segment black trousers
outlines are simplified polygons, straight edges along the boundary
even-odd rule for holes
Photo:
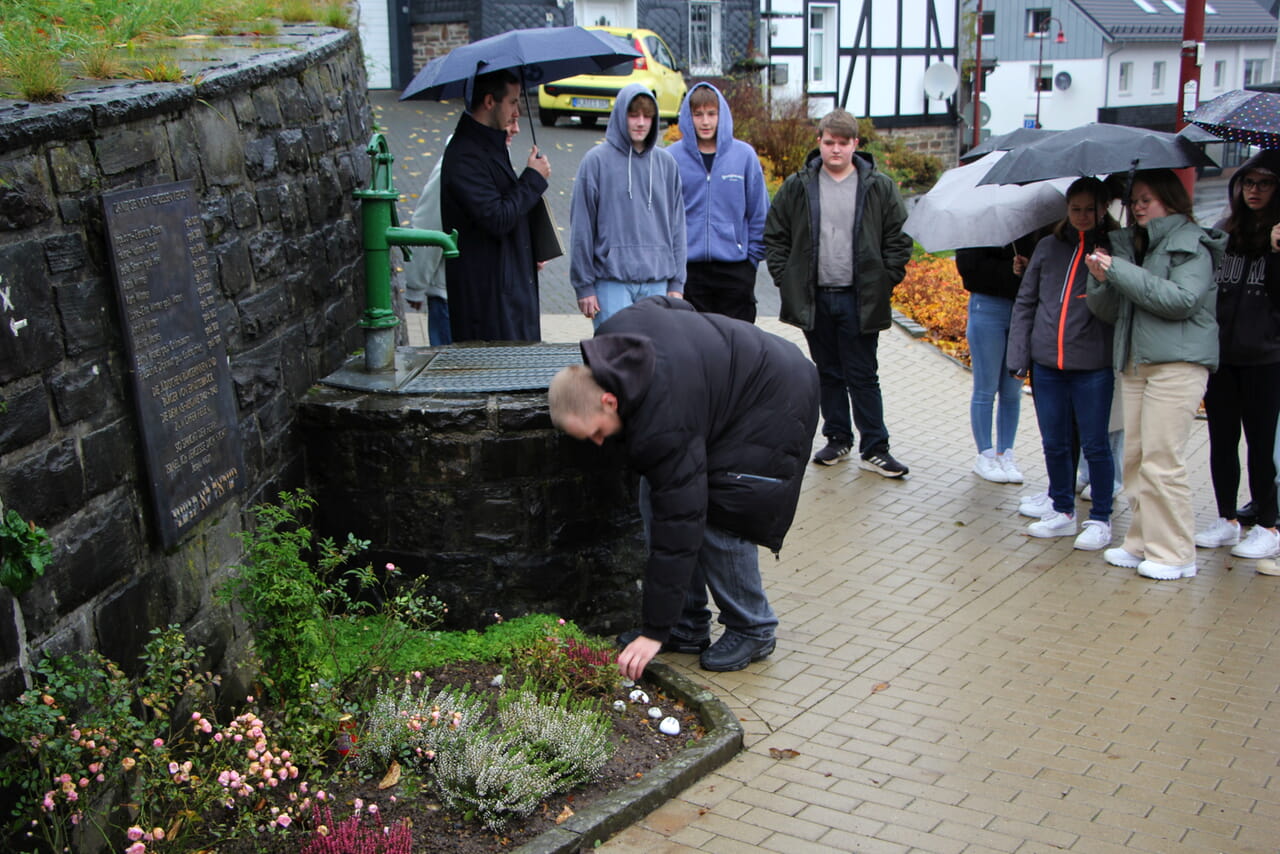
[[[1275,527],[1277,519],[1276,471],[1273,456],[1278,419],[1280,415],[1280,363],[1265,365],[1221,365],[1216,372],[1210,374],[1205,395],[1205,404],[1210,442],[1210,470],[1219,516],[1230,519],[1235,518],[1240,477],[1239,445],[1242,427],[1247,446],[1246,463],[1249,488],[1259,526]]]
[[[688,262],[684,298],[699,311],[719,314],[752,323],[756,320],[756,302],[754,294],[757,267],[748,260],[737,262]]]

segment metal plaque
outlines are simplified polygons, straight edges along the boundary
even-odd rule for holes
[[[243,486],[246,474],[241,449],[234,390],[217,311],[216,286],[195,197],[193,181],[108,193],[103,198],[110,254],[124,329],[156,521],[164,548],[174,546],[192,527]]]

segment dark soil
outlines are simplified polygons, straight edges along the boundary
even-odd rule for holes
[[[637,779],[705,734],[695,712],[649,683],[638,685],[652,700],[644,706],[628,702],[625,714],[613,714],[615,754],[594,782],[565,794],[556,795],[525,819],[510,822],[501,833],[493,833],[480,824],[444,810],[428,786],[407,797],[401,784],[379,791],[378,784],[385,769],[379,769],[368,781],[349,775],[325,786],[335,801],[334,820],[341,821],[350,816],[354,799],[378,806],[378,824],[385,826],[408,820],[412,829],[414,854],[441,852],[472,854],[509,850],[530,840],[557,824],[556,817],[569,815]],[[424,673],[435,687],[471,685],[472,691],[484,690],[496,699],[499,689],[489,685],[501,668],[495,664],[464,662]],[[261,854],[265,852],[297,852],[313,838],[310,829],[286,835],[237,841],[217,846],[217,854]],[[658,721],[648,718],[648,706],[657,706],[681,722],[681,733],[673,738],[658,731]],[[619,690],[616,699],[626,700],[628,691]]]

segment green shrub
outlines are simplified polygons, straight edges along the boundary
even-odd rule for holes
[[[557,791],[566,791],[595,779],[615,751],[609,739],[613,723],[588,701],[572,701],[567,693],[551,697],[543,697],[528,688],[505,693],[499,703],[498,718],[504,732],[516,734],[520,743],[526,745],[558,779]]]
[[[380,689],[368,713],[363,733],[358,740],[359,749],[356,764],[376,771],[398,761],[410,768],[424,769],[450,742],[475,729],[487,714],[484,699],[461,690],[444,687],[432,697],[429,685],[416,686],[415,677],[405,677],[402,682],[394,682]]]

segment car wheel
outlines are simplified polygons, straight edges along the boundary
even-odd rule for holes
[[[598,122],[599,116],[592,114],[588,114],[580,116],[581,126],[588,128],[594,128]]]
[[[560,112],[553,110],[540,108],[539,113],[540,123],[545,127],[554,127],[560,116]]]

